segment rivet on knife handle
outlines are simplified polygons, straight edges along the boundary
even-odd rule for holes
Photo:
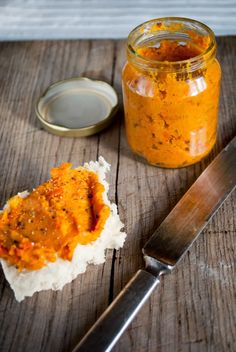
[[[110,351],[158,284],[160,275],[166,273],[171,270],[182,257],[200,233],[205,227],[213,215],[236,186],[236,136],[221,152],[205,170],[154,233],[143,249],[144,256],[146,263],[146,270],[139,270],[129,282],[110,306],[106,310],[77,346],[74,348],[73,352],[106,352]]]

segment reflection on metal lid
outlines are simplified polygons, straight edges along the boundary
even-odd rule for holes
[[[82,77],[61,81],[50,86],[36,104],[36,113],[44,128],[50,132],[61,136],[78,137],[91,135],[99,132],[110,124],[114,115],[118,108],[118,99],[115,90],[107,83],[100,81],[95,81]]]

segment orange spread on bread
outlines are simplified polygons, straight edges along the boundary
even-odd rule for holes
[[[59,167],[51,170],[51,178],[46,182],[34,190],[25,199],[18,195],[9,199],[7,208],[0,214],[0,257],[5,259],[10,263],[14,265],[21,271],[22,269],[35,270],[42,268],[49,262],[54,262],[59,257],[65,260],[71,260],[75,249],[78,244],[86,245],[94,241],[99,237],[110,214],[110,208],[104,203],[103,198],[104,187],[99,181],[98,176],[94,173],[83,168],[71,169],[72,164],[64,163]]]

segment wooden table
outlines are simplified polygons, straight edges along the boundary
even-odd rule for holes
[[[86,41],[30,42],[0,43],[0,141],[1,207],[11,195],[26,189],[30,190],[48,178],[50,168],[64,161],[72,162],[75,166],[103,155],[112,165],[109,177],[111,200],[117,202],[121,218],[125,225],[128,236],[123,249],[119,251],[107,251],[107,259],[104,265],[89,267],[86,273],[80,276],[60,292],[45,291],[26,299],[20,304],[15,301],[13,294],[1,270],[0,277],[0,351],[34,352],[69,351],[105,309],[137,269],[143,265],[141,248],[144,243],[202,171],[236,133],[236,37],[218,38],[219,56],[223,70],[222,89],[218,141],[212,153],[202,162],[194,166],[177,170],[165,170],[146,165],[138,161],[127,146],[124,131],[122,106],[116,117],[116,121],[110,128],[96,136],[78,139],[61,138],[47,133],[39,126],[34,111],[35,101],[50,83],[73,76],[84,76],[109,82],[121,93],[120,83],[121,71],[125,58],[124,42],[107,40]],[[236,285],[235,276],[236,192],[228,199],[186,256],[173,273],[163,278],[158,288],[113,350],[117,352],[144,352],[206,351],[219,352],[236,350],[236,301],[235,297]]]

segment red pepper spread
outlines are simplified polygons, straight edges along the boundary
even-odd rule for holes
[[[78,244],[88,244],[95,240],[99,237],[107,219],[110,213],[110,208],[104,203],[103,198],[104,186],[100,183],[96,174],[83,168],[71,169],[71,164],[66,163],[57,168],[52,169],[51,174],[52,177],[46,182],[38,187],[28,196],[24,199],[19,196],[15,196],[8,201],[8,206],[0,215],[0,256],[17,267],[20,271],[23,269],[34,270],[42,268],[49,262],[53,262],[59,257],[66,260],[71,260],[75,249]]]

